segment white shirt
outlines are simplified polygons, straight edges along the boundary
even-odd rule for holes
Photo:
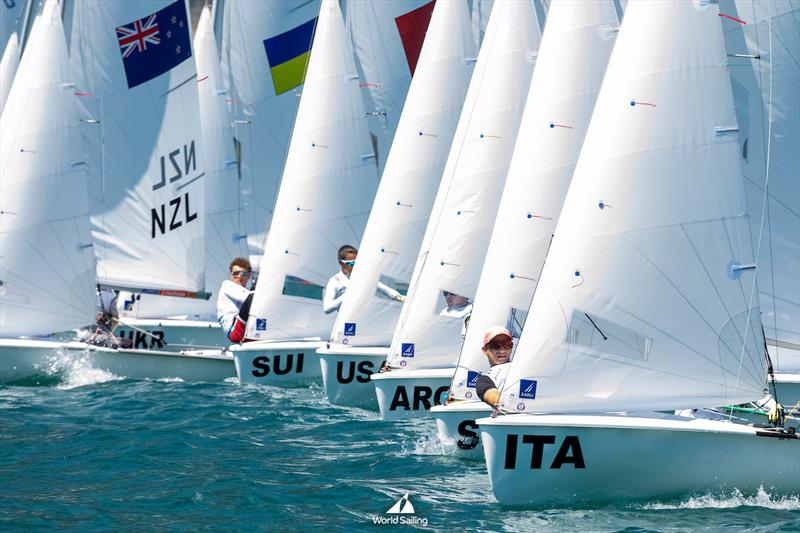
[[[350,278],[340,271],[330,278],[325,289],[323,299],[323,310],[325,314],[329,314],[333,312],[338,312],[347,288],[350,282]],[[401,296],[399,292],[387,286],[379,281],[377,285],[378,292],[388,298],[393,300],[397,299]]]
[[[510,362],[506,363],[498,364],[491,367],[482,374],[490,378],[494,383],[496,388],[502,391],[510,368]]]
[[[230,280],[224,280],[220,288],[217,303],[217,312],[218,320],[224,332],[228,332],[233,325],[240,308],[244,301],[251,291],[244,287]]]
[[[465,338],[467,328],[473,305],[471,303],[459,308],[445,307],[438,315],[449,318],[460,318],[464,319],[461,333],[462,339]]]

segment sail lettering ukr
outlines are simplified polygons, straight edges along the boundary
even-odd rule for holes
[[[377,187],[378,177],[364,109],[362,92],[338,2],[324,1],[321,7],[302,95],[273,220],[262,262],[269,267],[259,275],[247,326],[247,337],[255,340],[324,337],[329,334],[333,321],[333,316],[324,314],[322,303],[323,291],[329,277],[338,270],[337,251],[342,244],[359,245]]]
[[[408,295],[394,333],[388,359],[391,367],[411,369],[452,367],[458,357],[486,251],[506,177],[532,75],[541,36],[533,4],[525,2],[499,2],[494,5],[432,212],[412,279]]]
[[[583,412],[670,409],[735,404],[760,398],[765,394],[765,364],[749,222],[739,157],[740,146],[718,6],[698,1],[629,2],[545,266],[500,401],[505,409],[526,412]]]
[[[89,221],[87,161],[79,130],[81,125],[62,24],[56,0],[45,3],[33,26],[26,53],[21,62],[0,123],[0,275],[0,332],[3,336],[42,335],[85,326],[93,321],[95,313],[95,278]]]
[[[98,283],[110,287],[131,289],[143,293],[190,297],[202,296],[205,288],[204,227],[204,163],[198,106],[196,69],[192,59],[191,32],[185,0],[144,2],[106,2],[76,1],[65,6],[64,19],[68,30],[70,55],[82,102],[95,126],[87,136],[90,143],[90,200]]]
[[[336,342],[353,346],[388,346],[402,305],[376,289],[380,283],[405,293],[409,283],[451,145],[474,66],[468,59],[476,56],[477,47],[471,35],[466,7],[460,2],[443,2],[435,8],[424,44],[418,58],[414,58],[415,72],[371,213],[346,295],[330,337]]]
[[[475,305],[450,391],[450,399],[476,399],[475,381],[480,373],[488,369],[487,357],[482,350],[484,332],[496,325],[506,326],[514,338],[519,338],[526,320],[536,320],[527,314],[581,149],[619,26],[612,0],[555,0],[551,4],[543,37],[509,171],[476,294]]]

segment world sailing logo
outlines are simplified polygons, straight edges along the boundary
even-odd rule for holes
[[[409,498],[409,494],[407,491],[400,499],[385,512],[385,515],[373,515],[372,520],[374,524],[391,525],[411,525],[427,527],[429,519],[416,516],[414,507]]]

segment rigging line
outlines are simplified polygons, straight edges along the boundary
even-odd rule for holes
[[[603,332],[597,325],[594,321],[588,314],[584,312],[584,314],[594,327],[601,335],[603,338],[603,340],[608,340],[608,338]]]
[[[760,257],[768,199],[768,189],[770,174],[771,140],[773,103],[773,66],[772,43],[772,20],[771,3],[768,2],[768,15],[767,19],[768,27],[768,50],[769,60],[768,83],[769,90],[767,108],[768,113],[767,122],[766,156],[765,161],[765,173],[764,190],[758,240],[756,248],[755,263],[757,265],[759,261]],[[734,388],[734,397],[738,388],[743,364],[743,359],[747,340],[745,336],[740,354],[739,362],[736,381]],[[752,304],[756,294],[757,281],[757,276],[754,276],[751,288],[747,320],[747,324],[750,324],[752,309]],[[750,328],[745,329],[745,335]],[[729,422],[732,418],[732,413],[729,417]]]
[[[196,78],[197,78],[197,74],[195,73],[187,79],[180,83],[174,87],[169,89],[165,92],[160,95],[162,98],[173,92],[177,90],[191,81]]]

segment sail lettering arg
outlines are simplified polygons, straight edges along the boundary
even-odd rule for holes
[[[179,0],[154,13],[116,28],[116,32],[126,76],[128,87],[132,88],[148,81],[174,68],[192,55],[188,21],[184,0]]]

